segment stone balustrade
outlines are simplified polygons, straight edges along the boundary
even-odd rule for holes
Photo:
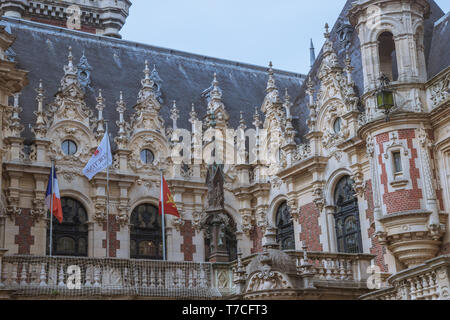
[[[245,282],[254,273],[249,271],[251,261],[260,257],[257,253],[243,259],[228,263],[210,263],[176,262],[126,259],[65,257],[45,257],[37,256],[5,255],[0,266],[0,291],[10,292],[11,297],[27,299],[27,298],[88,299],[96,298],[135,299],[157,298],[172,299],[170,298],[206,299],[225,298],[241,294],[245,288]],[[281,253],[288,258],[295,276],[300,281],[294,284],[295,290],[312,289],[316,283],[331,283],[335,286],[356,286],[363,289],[367,275],[367,269],[374,255],[313,252],[285,251]],[[243,280],[240,286],[238,279]]]
[[[54,296],[60,298],[91,298],[95,296],[131,298],[160,297],[167,299],[174,298],[200,298],[210,299],[221,295],[213,288],[211,279],[212,264],[206,263],[174,262],[96,258],[17,256],[4,256],[0,281],[2,289],[13,291],[14,296],[19,297]]]
[[[366,281],[370,273],[366,272],[372,261],[374,255],[366,254],[327,253],[325,252],[307,252],[306,256],[302,251],[287,251],[287,253],[295,258],[298,272],[303,273],[307,272],[313,274],[315,279],[319,280],[338,281],[348,280],[357,282]]]
[[[373,292],[362,296],[361,300],[446,300],[450,299],[450,255],[445,255],[429,260],[423,264],[417,266],[400,272],[388,278],[389,287],[384,289]]]
[[[314,282],[329,282],[334,283],[337,287],[342,286],[354,285],[360,287],[366,287],[366,281],[370,275],[367,271],[374,256],[369,254],[352,254],[336,253],[314,252],[307,252],[306,259],[303,251],[293,251],[289,250],[284,252],[291,257],[295,264],[297,274],[299,278],[308,278],[308,281],[299,285],[296,289],[302,289],[314,287]],[[242,259],[240,269],[238,261],[213,265],[213,270],[216,288],[221,292],[223,296],[233,295],[237,295],[244,292],[246,284],[238,285],[241,279],[244,282],[249,279],[249,264],[259,255],[253,254]],[[246,270],[244,275],[239,275],[239,270]]]

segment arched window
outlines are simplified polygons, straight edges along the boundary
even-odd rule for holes
[[[295,250],[295,243],[293,222],[290,215],[288,205],[287,207],[287,202],[283,202],[277,209],[276,217],[277,237],[277,241],[280,245],[281,250]]]
[[[348,176],[346,176],[337,183],[335,190],[334,198],[336,209],[335,216],[336,228],[336,232],[339,252],[352,253],[362,253],[362,244],[359,218],[358,201],[352,186],[354,181]]]
[[[78,201],[72,198],[62,197],[61,201],[63,213],[63,222],[60,224],[57,219],[53,216],[52,229],[53,227],[52,238],[52,255],[59,256],[88,256],[88,217],[84,206]],[[49,254],[49,247],[50,231],[48,228],[47,235],[47,254]]]
[[[383,32],[378,39],[378,45],[380,64],[380,72],[388,77],[392,81],[398,81],[398,70],[396,52],[395,42],[392,33],[388,32]]]
[[[136,207],[132,212],[130,220],[131,224],[130,241],[130,256],[134,259],[144,259],[161,260],[163,256],[162,229],[161,217],[158,212],[158,208],[150,204],[143,204]]]

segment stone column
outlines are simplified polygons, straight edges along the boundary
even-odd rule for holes
[[[329,251],[332,252],[337,252],[337,241],[335,225],[335,221],[334,216],[336,209],[336,207],[332,205],[329,205],[325,207],[328,229],[328,235]]]

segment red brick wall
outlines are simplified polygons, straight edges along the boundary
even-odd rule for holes
[[[117,238],[117,234],[120,230],[120,225],[117,220],[116,221],[115,215],[109,215],[109,238],[108,236],[109,244],[109,257],[113,258],[117,257],[117,252],[120,248],[120,242]],[[103,224],[103,231],[105,231],[106,233],[107,228],[107,224],[105,221]],[[106,239],[102,241],[103,245],[103,248],[107,249],[106,248]]]
[[[183,226],[181,226],[180,230],[180,234],[183,238],[183,244],[182,242],[180,249],[182,253],[183,251],[184,257],[184,261],[193,261],[193,254],[196,253],[196,245],[193,244],[194,231],[192,225],[192,221],[190,220],[185,220],[185,222]]]
[[[263,233],[262,229],[257,226],[254,226],[250,233],[250,241],[251,239],[253,245],[251,249],[251,254],[263,252],[262,243]]]
[[[320,241],[321,229],[319,223],[319,218],[320,214],[315,204],[314,203],[310,203],[301,207],[299,219],[298,221],[301,226],[300,241],[302,241],[302,244],[306,244],[308,248],[308,251],[323,251],[323,247]]]
[[[368,180],[366,185],[367,185],[365,192],[365,198],[367,202],[366,217],[369,221],[370,226],[367,231],[368,232],[368,236],[372,241],[372,246],[370,249],[370,253],[376,255],[375,261],[375,265],[380,267],[381,272],[388,272],[388,267],[384,259],[384,254],[386,254],[386,247],[380,244],[379,244],[378,240],[374,237],[375,229],[373,224],[374,222],[374,206],[372,186],[372,181]]]
[[[29,20],[36,22],[51,25],[64,28],[67,28],[67,24],[65,20],[54,20],[39,18],[32,18]],[[81,31],[89,33],[96,34],[96,29],[92,27],[84,26],[82,25],[80,30],[77,31]]]
[[[15,237],[15,242],[18,246],[18,254],[22,255],[26,255],[30,254],[31,245],[35,244],[34,243],[35,237],[31,233],[31,228],[35,226],[35,224],[31,215],[31,209],[22,209],[22,213],[15,217],[15,226],[18,226],[19,228],[18,234]]]
[[[415,160],[418,158],[418,154],[417,150],[413,145],[413,140],[415,137],[415,133],[414,129],[404,129],[402,130],[398,130],[398,134],[399,140],[406,140],[408,150],[411,156],[409,160],[410,170],[410,176],[412,183],[412,189],[408,190],[399,190],[392,192],[388,192],[388,177],[385,164],[383,163],[384,151],[383,143],[389,141],[389,134],[385,133],[378,135],[376,139],[379,146],[380,152],[378,156],[378,161],[381,167],[381,183],[384,188],[383,201],[386,207],[387,213],[388,214],[404,211],[421,209],[420,199],[423,197],[422,192],[418,185],[418,179],[420,178],[420,174],[419,170],[416,166]]]

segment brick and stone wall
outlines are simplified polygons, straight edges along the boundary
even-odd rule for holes
[[[383,191],[383,205],[385,206],[387,214],[413,210],[421,210],[421,200],[423,197],[421,188],[419,188],[418,181],[420,177],[420,172],[417,167],[418,151],[414,146],[413,142],[415,138],[415,129],[403,129],[398,131],[398,138],[400,141],[405,139],[409,154],[409,175],[412,185],[411,189],[403,189],[393,191],[389,190],[389,185],[386,161],[384,157],[386,145],[390,140],[389,133],[384,133],[375,137],[379,148],[378,163],[381,169],[381,182]]]
[[[183,239],[183,241],[180,247],[180,249],[184,256],[184,261],[193,261],[193,256],[195,252],[196,254],[196,246],[193,242],[193,239],[195,235],[195,232],[192,225],[192,221],[190,220],[185,220],[184,225],[180,227],[180,234]]]
[[[368,237],[371,241],[370,253],[376,255],[375,262],[376,265],[379,266],[382,272],[388,272],[388,267],[385,261],[384,256],[386,253],[386,247],[380,244],[374,235],[375,231],[374,224],[374,206],[372,186],[372,181],[368,180],[366,183],[365,197],[367,204],[367,208],[365,212],[366,213],[366,217],[369,221],[369,228],[367,229]]]
[[[300,237],[300,241],[308,247],[308,251],[323,251],[323,246],[320,242],[321,228],[319,224],[319,218],[320,214],[315,204],[314,203],[310,203],[301,207],[300,214],[298,221],[301,226],[301,231],[299,237]]]

